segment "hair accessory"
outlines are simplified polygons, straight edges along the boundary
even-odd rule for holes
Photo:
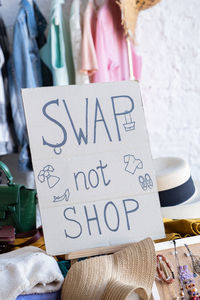
[[[159,254],[157,256],[157,271],[159,279],[164,282],[168,284],[171,284],[174,280],[175,278],[174,273],[169,263],[165,257],[163,255]]]
[[[189,294],[189,299],[192,300],[199,300],[200,298],[200,296],[195,286],[194,277],[193,273],[190,272],[187,265],[185,265],[181,266],[179,262],[178,254],[176,250],[176,242],[177,241],[173,240],[175,251],[175,256],[178,270],[180,286],[181,286],[180,291],[180,299],[188,299],[185,295],[184,291],[184,287],[187,291],[188,296]]]
[[[191,250],[190,250],[188,245],[186,244],[184,244],[189,253],[189,255],[191,258],[193,269],[195,275],[193,276],[197,276],[196,273],[200,275],[200,258],[192,254]]]

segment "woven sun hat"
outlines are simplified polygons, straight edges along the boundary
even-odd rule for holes
[[[153,241],[149,238],[137,243],[134,243],[127,247],[111,255],[105,255],[87,259],[76,263],[72,265],[66,277],[62,288],[61,299],[64,300],[115,300],[117,299],[124,300],[135,292],[144,300],[150,299],[153,283],[155,279],[156,267],[156,256]]]
[[[141,10],[144,10],[149,8],[157,4],[161,0],[118,0],[120,1],[115,1],[119,4],[122,14],[122,24],[124,28],[125,32],[125,35],[130,37],[134,40],[134,36],[137,19],[138,15]]]
[[[184,159],[175,157],[162,157],[154,159],[154,165],[157,183],[160,201],[162,215],[164,218],[177,219],[189,219],[200,218],[200,182],[196,181],[194,182],[192,178],[189,164]]]

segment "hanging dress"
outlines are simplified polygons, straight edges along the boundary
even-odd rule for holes
[[[64,18],[62,5],[64,4],[64,0],[52,0],[51,14],[50,19],[50,25],[48,34],[47,43],[41,48],[40,53],[41,58],[46,65],[48,66],[52,73],[53,79],[53,86],[62,85],[74,84],[75,82],[74,68],[73,61],[71,45],[71,39],[70,34],[69,25]]]
[[[128,53],[127,46],[123,30],[121,23],[121,12],[119,7],[113,0],[108,0],[99,10],[97,14],[97,19],[95,39],[95,45],[96,53],[98,64],[98,70],[93,77],[92,82],[102,82],[115,81],[128,80],[130,79],[128,59]],[[134,66],[133,72],[136,80],[139,80],[140,75],[141,71],[141,57],[137,56],[134,50],[134,48],[132,45],[132,55]]]
[[[75,83],[78,84],[84,84],[89,83],[89,79],[88,75],[81,72],[81,63],[82,55],[81,51],[82,47],[82,31],[81,27],[82,19],[82,5],[81,0],[73,0],[70,11],[70,30],[72,46],[72,52],[75,71]]]

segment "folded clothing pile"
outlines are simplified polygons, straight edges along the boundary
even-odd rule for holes
[[[165,229],[166,237],[166,238],[159,240],[155,241],[157,242],[161,242],[171,240],[188,237],[198,235],[200,235],[200,219],[178,219],[176,220],[164,218],[163,220]]]
[[[11,300],[15,300],[19,296],[18,300],[33,299],[35,300],[40,299],[58,300],[59,295],[60,291],[64,278],[55,259],[47,254],[41,249],[32,246],[28,246],[17,250],[0,255],[0,291],[1,299]],[[26,298],[19,295],[29,294],[30,297]],[[41,296],[45,294],[45,298]]]

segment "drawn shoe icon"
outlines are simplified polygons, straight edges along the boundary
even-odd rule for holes
[[[149,174],[147,172],[145,175],[145,180],[149,188],[152,189],[153,187],[153,182]]]
[[[69,199],[70,194],[69,189],[66,189],[64,193],[65,194],[63,194],[60,196],[54,196],[53,199],[54,199],[53,202],[57,202],[65,200],[68,201]]]
[[[143,176],[139,176],[139,181],[141,186],[143,190],[147,190],[147,183],[144,177]]]

